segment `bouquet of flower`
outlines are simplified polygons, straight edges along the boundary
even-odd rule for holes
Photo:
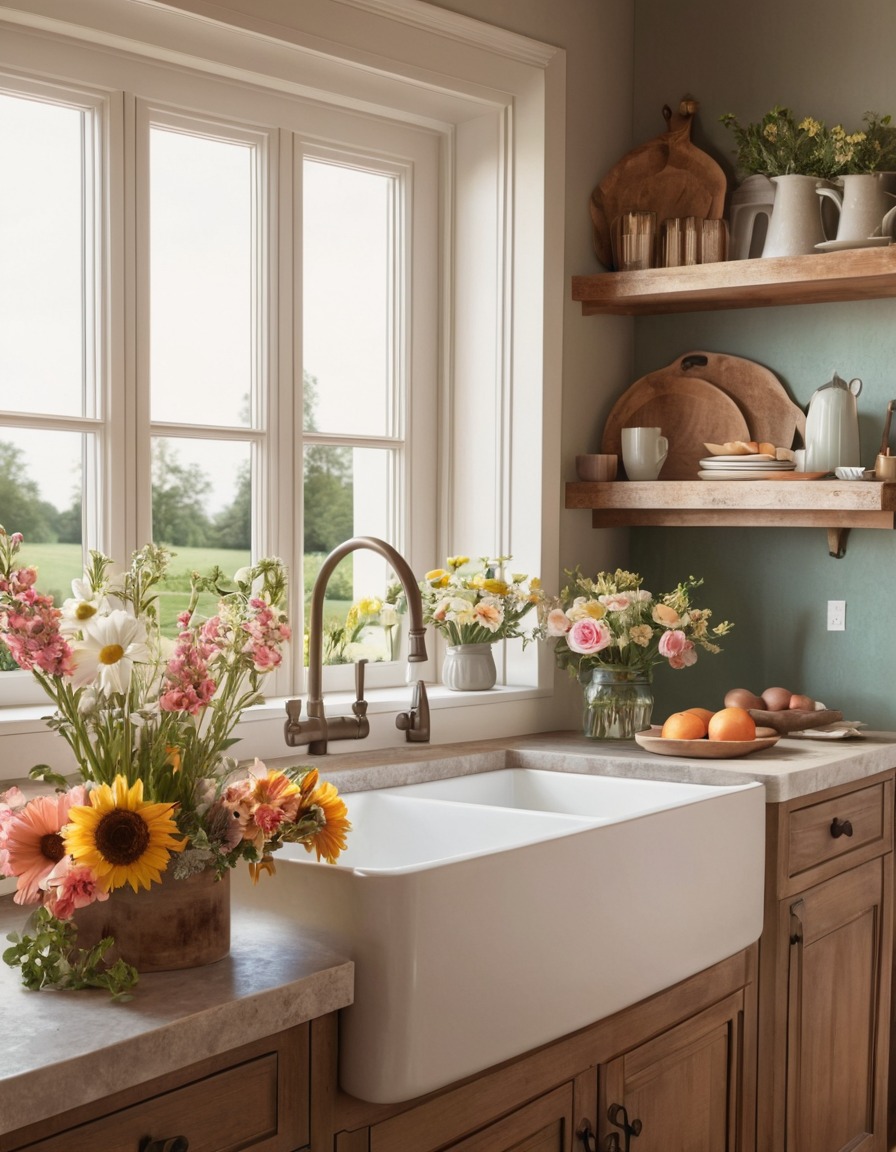
[[[543,599],[540,579],[522,574],[505,575],[504,568],[513,558],[508,556],[495,559],[481,558],[479,568],[471,569],[469,556],[448,557],[446,569],[438,569],[427,572],[420,585],[424,608],[424,619],[446,638],[450,645],[489,643],[512,638],[522,638],[525,645],[538,631],[537,620],[528,631],[521,627],[522,618]]]
[[[541,636],[556,640],[555,653],[557,663],[584,680],[592,669],[606,667],[648,672],[656,665],[665,662],[674,669],[685,668],[696,663],[699,646],[713,654],[721,649],[710,637],[722,637],[733,627],[727,620],[709,629],[711,611],[692,606],[691,593],[703,583],[691,577],[671,592],[657,596],[641,587],[642,579],[639,575],[619,569],[612,573],[600,572],[593,580],[583,575],[578,567],[565,575],[571,580],[555,601],[545,601],[542,610]]]
[[[744,175],[758,173],[770,177],[792,174],[812,175],[818,178],[833,179],[844,174],[891,170],[896,164],[896,129],[891,127],[891,117],[869,112],[864,117],[865,129],[849,134],[839,123],[829,130],[822,122],[810,117],[798,120],[787,107],[775,106],[758,122],[742,126],[731,112],[719,118],[734,134],[737,147],[735,153],[738,170]]]
[[[190,604],[178,618],[178,640],[164,642],[159,629],[158,590],[171,554],[151,544],[136,553],[123,576],[110,575],[111,559],[95,551],[83,580],[73,581],[73,596],[60,607],[36,590],[36,569],[16,566],[22,537],[0,528],[0,636],[18,667],[31,671],[56,708],[49,722],[74,752],[82,781],[74,785],[42,764],[30,774],[56,786],[56,794],[28,800],[17,787],[0,796],[0,875],[17,877],[16,903],[41,905],[42,934],[45,942],[75,911],[128,885],[136,892],[159,881],[169,866],[176,880],[210,868],[220,875],[246,859],[256,882],[263,871],[273,871],[270,854],[286,843],[300,843],[331,863],[338,857],[350,826],[343,800],[313,769],[268,770],[261,760],[244,769],[227,752],[235,742],[232,732],[243,711],[262,700],[258,684],[279,663],[291,632],[285,616],[286,574],[281,561],[267,557],[227,581],[217,568],[207,578],[193,573]],[[197,608],[203,591],[217,596],[217,612],[205,619]],[[23,963],[21,947],[3,954],[9,963]]]

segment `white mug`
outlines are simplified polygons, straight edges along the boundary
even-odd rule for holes
[[[661,433],[661,429],[657,427],[622,428],[621,437],[623,461],[628,480],[656,480],[668,455],[668,441]]]

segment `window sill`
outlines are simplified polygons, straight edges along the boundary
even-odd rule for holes
[[[426,685],[431,715],[431,744],[454,743],[459,740],[500,738],[556,728],[557,703],[552,688],[528,685],[499,686],[487,691],[455,692],[438,683]],[[32,765],[44,762],[63,772],[75,769],[71,753],[60,737],[48,729],[43,719],[51,712],[47,704],[0,708],[0,789],[27,778]],[[233,752],[246,762],[255,757],[266,760],[301,759],[308,755],[304,745],[291,748],[284,741],[285,698],[273,698],[245,713],[235,732],[240,741]],[[370,733],[363,741],[349,740],[331,742],[327,756],[405,746],[405,735],[395,727],[395,715],[410,708],[412,686],[373,688],[367,692]],[[354,695],[348,691],[333,691],[325,694],[326,711],[329,716],[350,715]]]

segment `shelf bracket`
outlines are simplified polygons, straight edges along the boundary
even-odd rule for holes
[[[847,527],[827,528],[828,547],[829,555],[833,558],[844,558],[846,551],[846,540],[849,530]]]

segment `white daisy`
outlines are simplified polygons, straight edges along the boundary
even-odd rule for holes
[[[122,610],[115,610],[107,616],[93,618],[84,625],[82,638],[72,642],[75,667],[73,682],[76,687],[92,684],[98,691],[106,694],[127,692],[134,663],[148,663],[151,658],[146,642],[146,632],[144,623]]]
[[[72,597],[65,600],[61,607],[62,616],[60,622],[60,630],[63,634],[70,635],[81,631],[88,621],[100,615],[106,615],[111,608],[105,594],[95,591],[87,580],[75,578],[72,582]]]

